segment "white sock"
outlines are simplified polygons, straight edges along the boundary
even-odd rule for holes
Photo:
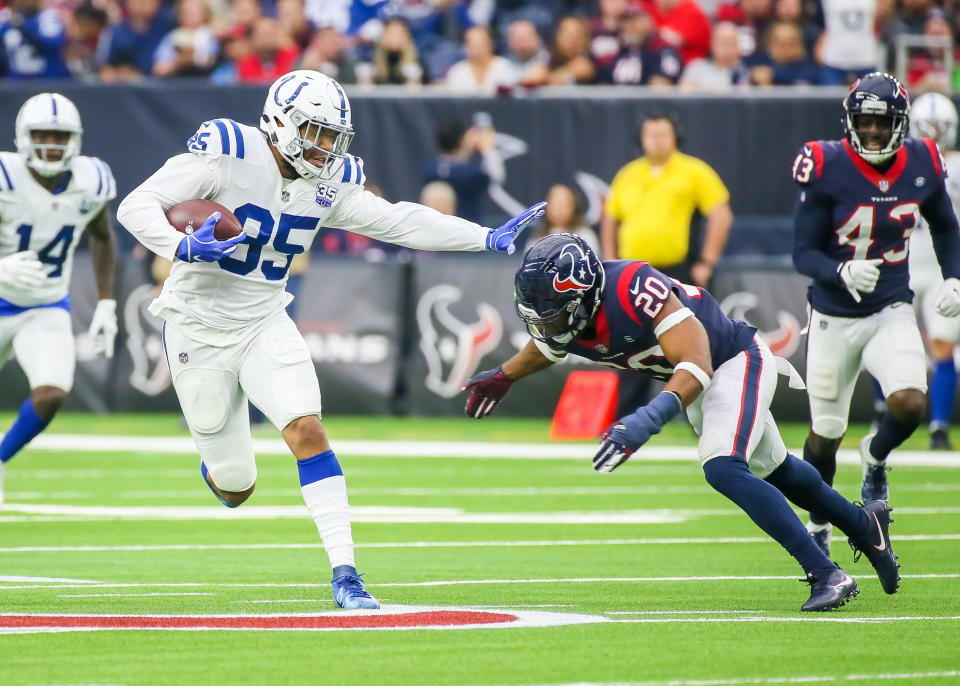
[[[316,524],[332,567],[343,565],[355,566],[354,550],[345,480],[343,476],[331,476],[300,487],[303,498],[311,517]]]

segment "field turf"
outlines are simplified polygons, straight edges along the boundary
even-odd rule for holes
[[[860,583],[861,595],[839,611],[814,616],[798,612],[808,593],[798,566],[730,503],[707,487],[696,459],[679,456],[694,441],[686,428],[674,422],[650,446],[677,446],[679,454],[665,459],[636,459],[607,476],[590,469],[590,445],[577,460],[575,446],[561,445],[550,455],[546,422],[533,420],[396,419],[332,417],[325,421],[351,490],[358,565],[373,592],[387,607],[472,608],[477,612],[575,615],[590,622],[551,626],[386,630],[253,630],[258,620],[282,622],[333,614],[327,561],[313,524],[303,511],[293,459],[279,450],[276,431],[257,428],[259,477],[254,496],[236,512],[220,506],[200,480],[198,456],[174,438],[187,436],[173,415],[63,415],[38,442],[6,466],[6,507],[0,511],[0,684],[345,684],[649,684],[659,686],[808,683],[960,684],[960,453],[945,454],[944,465],[924,466],[892,459],[893,543],[904,567],[901,593],[885,596],[865,559],[855,566],[844,538],[834,537],[834,556]],[[237,630],[117,630],[126,615],[178,623],[213,614]],[[76,616],[101,628],[96,631],[46,631],[28,627],[34,616]],[[850,498],[859,492],[859,466],[841,463],[836,484]],[[782,426],[788,446],[801,445],[805,427]],[[418,456],[416,441],[443,442],[431,457]],[[854,448],[865,427],[852,427],[845,448]],[[904,446],[924,455],[925,434]],[[477,441],[497,441],[488,453],[476,452]],[[386,441],[360,449],[349,441]],[[0,415],[0,428],[9,425],[12,415]],[[354,621],[340,610],[335,621]]]

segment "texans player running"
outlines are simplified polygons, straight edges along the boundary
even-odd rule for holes
[[[951,449],[948,430],[957,383],[957,372],[954,361],[954,350],[960,339],[960,317],[946,317],[937,313],[936,302],[943,282],[927,223],[922,221],[911,236],[909,256],[910,288],[915,294],[919,304],[918,308],[927,337],[934,372],[930,380],[929,398],[931,418],[930,429],[930,448],[935,449]],[[941,93],[927,93],[918,97],[911,105],[910,131],[913,138],[932,138],[942,153],[947,173],[946,184],[955,212],[960,205],[960,153],[956,149],[958,122],[960,118],[951,100]]]
[[[349,100],[339,83],[318,72],[302,70],[282,76],[269,88],[258,130],[224,118],[205,122],[187,144],[188,152],[174,157],[123,200],[117,217],[142,243],[158,255],[174,261],[171,274],[149,311],[163,319],[166,356],[182,410],[201,456],[201,477],[226,507],[237,507],[252,494],[257,474],[249,427],[247,399],[260,409],[279,430],[297,461],[303,497],[333,566],[332,586],[336,605],[347,608],[377,608],[379,603],[366,591],[356,569],[344,476],[321,423],[321,397],[315,370],[305,342],[284,309],[293,297],[284,290],[292,258],[308,249],[320,227],[337,227],[419,250],[514,251],[513,237],[542,212],[543,202],[494,230],[410,202],[391,204],[364,189],[363,161],[347,152],[354,135]],[[196,232],[185,237],[167,222],[165,209],[194,197],[212,200],[230,208],[244,225],[245,233],[230,240],[216,241],[212,231],[220,215],[215,212]]]
[[[837,141],[812,141],[804,145],[794,161],[793,176],[802,189],[795,212],[793,262],[799,272],[813,278],[808,295],[811,308],[807,347],[807,383],[812,425],[804,447],[804,459],[817,468],[826,483],[832,484],[836,467],[836,452],[846,430],[852,391],[862,367],[878,380],[887,405],[875,431],[864,437],[858,446],[863,467],[862,497],[864,501],[889,500],[885,463],[890,452],[912,434],[924,416],[927,389],[925,355],[909,290],[908,239],[923,217],[928,222],[933,245],[945,281],[937,293],[936,310],[943,316],[956,317],[960,312],[960,230],[945,183],[946,171],[934,140],[907,138],[909,106],[908,93],[894,77],[874,72],[855,83],[843,101],[845,138]],[[824,550],[829,551],[830,526],[820,513],[811,513],[810,531]]]
[[[117,330],[116,303],[113,298],[115,241],[106,204],[117,195],[111,169],[100,159],[80,155],[82,124],[75,104],[59,93],[41,93],[28,99],[20,108],[15,123],[16,153],[0,151],[0,367],[14,353],[28,380],[31,392],[0,443],[0,501],[2,505],[4,465],[25,445],[48,426],[72,387],[75,367],[74,337],[70,315],[69,285],[75,249],[84,231],[88,230],[99,299],[88,331],[99,353],[112,358]]]
[[[775,358],[750,325],[728,319],[708,291],[674,281],[642,261],[601,261],[582,239],[571,234],[554,234],[543,239],[527,250],[515,278],[516,309],[532,337],[524,349],[497,368],[474,376],[465,387],[471,391],[465,413],[479,419],[491,413],[514,382],[573,354],[622,369],[632,369],[667,382],[663,392],[631,414],[619,419],[604,435],[592,465],[600,472],[611,472],[683,409],[700,438],[698,452],[708,484],[742,508],[754,522],[799,561],[811,586],[811,594],[802,611],[823,611],[839,607],[859,592],[856,582],[818,548],[787,501],[821,513],[850,536],[851,547],[869,557],[887,593],[895,593],[899,585],[898,562],[890,546],[885,502],[854,506],[822,481],[815,469],[787,452],[769,408],[780,373],[789,374],[795,387],[803,387],[798,374],[783,359]]]

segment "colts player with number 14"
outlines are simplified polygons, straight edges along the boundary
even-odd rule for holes
[[[308,249],[321,226],[339,228],[419,250],[484,251],[513,252],[515,235],[544,212],[542,202],[495,230],[409,202],[389,203],[364,189],[363,161],[347,152],[354,134],[350,104],[340,84],[319,72],[300,70],[281,77],[269,88],[258,129],[223,118],[204,123],[187,144],[188,152],[172,158],[122,202],[117,218],[145,247],[174,262],[171,273],[150,311],[164,320],[165,351],[180,404],[200,455],[202,478],[223,504],[235,508],[253,492],[256,474],[246,402],[251,400],[279,430],[297,461],[302,493],[333,567],[333,592],[336,605],[347,608],[378,608],[378,602],[367,592],[356,570],[345,480],[320,420],[322,397],[307,345],[284,309],[292,298],[284,289],[292,258]],[[220,213],[214,213],[198,230],[186,237],[169,224],[164,212],[175,204],[198,198],[212,200],[233,211],[246,232],[221,242],[212,235]]]
[[[68,292],[74,253],[84,231],[88,231],[99,299],[88,330],[97,352],[112,358],[117,330],[116,303],[113,298],[115,241],[106,204],[116,196],[114,179],[107,164],[96,158],[80,155],[82,128],[79,112],[71,101],[59,93],[41,93],[28,99],[20,108],[15,123],[16,153],[0,151],[0,367],[13,352],[29,383],[30,394],[0,443],[0,505],[3,500],[3,465],[49,424],[73,385],[75,366],[74,339]]]

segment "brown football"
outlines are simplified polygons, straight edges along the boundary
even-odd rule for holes
[[[170,224],[183,233],[190,234],[201,226],[212,213],[219,211],[222,215],[214,230],[214,237],[218,240],[225,240],[236,236],[243,232],[242,225],[236,216],[227,208],[215,202],[204,199],[193,199],[174,205],[166,211],[166,217]]]

